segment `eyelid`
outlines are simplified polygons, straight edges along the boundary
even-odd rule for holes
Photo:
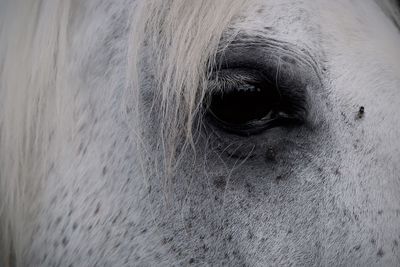
[[[239,33],[234,39],[226,37],[221,40],[221,48],[217,54],[216,60],[218,69],[227,68],[235,68],[236,65],[245,66],[251,68],[260,68],[265,62],[274,61],[278,61],[301,65],[320,77],[322,76],[322,68],[319,63],[318,58],[313,52],[312,49],[303,45],[291,43],[287,41],[270,38],[260,35],[254,35],[243,33]]]
[[[281,127],[289,125],[293,126],[294,125],[298,125],[303,123],[304,119],[300,116],[294,117],[287,116],[283,116],[278,118],[272,119],[268,121],[262,122],[264,121],[255,121],[245,127],[241,127],[233,125],[228,125],[223,123],[219,123],[218,126],[223,128],[224,131],[235,134],[241,136],[246,137],[259,134],[266,130],[274,128],[279,126]],[[212,117],[211,121],[215,120],[217,117]]]
[[[238,73],[245,71],[261,77],[266,80],[276,83],[284,97],[290,95],[292,99],[301,104],[298,109],[307,109],[309,96],[312,92],[309,90],[320,90],[323,88],[322,75],[322,68],[319,62],[310,50],[290,43],[274,39],[269,39],[264,37],[239,34],[233,41],[223,47],[226,47],[217,54],[217,67],[212,71],[218,75],[221,73],[231,72]]]
[[[234,86],[254,83],[271,82],[268,77],[265,77],[260,71],[256,70],[240,68],[234,69],[224,69],[220,70],[213,76],[209,82],[209,86],[211,91],[215,91],[220,90],[224,91],[229,90],[230,87]]]

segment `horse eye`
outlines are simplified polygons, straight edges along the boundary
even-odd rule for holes
[[[271,117],[274,110],[279,103],[279,96],[274,88],[268,88],[272,86],[265,86],[261,84],[241,84],[227,92],[218,92],[213,94],[211,99],[210,112],[218,119],[226,124],[237,125],[241,125],[246,124],[252,121],[258,120]]]
[[[270,81],[264,77],[255,76],[254,74],[245,76],[241,73],[235,73],[235,75],[221,78],[212,86],[216,86],[209,97],[207,111],[208,117],[214,126],[231,133],[243,136],[248,136],[260,133],[267,129],[298,121],[290,113],[290,106],[281,93],[278,85],[274,82]]]

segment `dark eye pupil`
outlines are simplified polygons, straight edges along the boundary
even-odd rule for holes
[[[224,92],[217,92],[212,95],[209,109],[213,117],[222,123],[235,126],[248,124],[253,121],[257,121],[272,115],[279,102],[279,96],[277,90],[272,85],[254,84],[243,84]]]

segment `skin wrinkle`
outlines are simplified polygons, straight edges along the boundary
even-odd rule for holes
[[[254,0],[244,9],[240,0],[228,1],[146,0],[136,14],[137,0],[40,1],[39,30],[33,42],[29,36],[34,10],[22,0],[9,0],[8,5],[20,4],[14,12],[3,11],[1,0],[0,15],[0,43],[18,40],[17,36],[24,36],[11,51],[0,45],[0,100],[0,204],[6,203],[9,213],[0,212],[0,220],[15,225],[10,236],[18,237],[12,245],[20,251],[14,259],[19,266],[278,266],[397,266],[399,262],[400,188],[399,174],[400,145],[398,141],[400,120],[396,114],[400,101],[399,55],[398,51],[399,35],[390,18],[371,0],[347,1]],[[170,182],[169,192],[165,191],[162,160],[164,156],[159,146],[159,118],[177,120],[183,130],[188,122],[172,115],[176,111],[171,93],[184,94],[195,107],[201,109],[196,86],[184,92],[181,85],[195,83],[218,58],[218,51],[231,49],[235,42],[245,49],[257,48],[253,55],[266,53],[265,58],[277,59],[271,67],[275,72],[279,67],[282,78],[291,73],[306,80],[310,116],[304,126],[289,128],[278,127],[248,138],[230,135],[210,126],[201,117],[193,129],[194,150],[188,149],[180,155]],[[5,180],[14,170],[8,158],[21,156],[19,143],[36,141],[35,136],[44,136],[44,141],[30,145],[34,152],[38,145],[47,153],[23,154],[24,158],[30,158],[39,171],[23,176],[23,182],[38,182],[44,185],[33,200],[20,198],[10,205],[15,180]],[[175,90],[164,92],[172,113],[161,113],[159,98],[153,96],[158,90]],[[25,225],[16,210],[21,203],[36,209]],[[167,52],[165,45],[150,43],[157,40],[160,26],[171,42]],[[232,14],[232,21],[223,16],[211,16],[203,21],[207,9]],[[30,122],[32,131],[24,132],[23,118],[35,118],[38,106],[42,116]],[[227,37],[226,43],[211,42],[213,47],[203,46],[210,40],[208,34]],[[131,34],[144,24],[155,26],[151,32]],[[4,30],[4,21],[15,22],[18,18],[22,23],[10,24],[13,39]],[[170,82],[157,88],[157,81],[169,74]],[[141,83],[134,83],[132,72],[140,73]],[[364,117],[356,120],[361,105],[365,107]],[[52,84],[54,68],[60,76]],[[243,53],[244,61],[252,62],[248,53]],[[191,31],[193,24],[199,29],[198,36]],[[178,112],[190,114],[185,105]],[[194,80],[174,82],[186,76]],[[159,63],[160,71],[153,68],[154,62]],[[166,15],[169,23],[160,25]],[[35,79],[28,79],[33,69]],[[19,9],[25,16],[15,15]],[[20,139],[32,134],[32,139]]]
[[[287,43],[274,40],[270,43],[270,39],[257,36],[246,36],[238,35],[239,41],[234,41],[225,47],[225,49],[217,57],[217,70],[220,69],[242,68],[244,67],[253,68],[259,71],[264,72],[266,76],[270,76],[270,72],[278,74],[275,70],[280,67],[280,60],[283,60],[288,66],[299,69],[307,79],[315,79],[314,76],[317,76],[315,83],[322,83],[322,71],[323,67],[317,62],[323,62],[323,59],[317,59],[311,55],[311,49],[301,49]]]
[[[224,55],[229,52],[229,47],[233,48],[242,47],[249,49],[253,48],[259,50],[265,48],[265,53],[266,55],[270,54],[275,56],[274,57],[284,56],[285,55],[292,58],[297,61],[303,63],[312,67],[316,73],[320,74],[321,73],[319,65],[320,59],[319,61],[315,59],[315,56],[311,55],[312,52],[310,48],[299,48],[287,42],[280,40],[270,38],[266,38],[261,36],[252,36],[238,35],[238,40],[231,43],[228,46],[223,52]]]

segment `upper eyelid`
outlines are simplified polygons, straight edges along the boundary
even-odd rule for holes
[[[314,85],[313,76],[310,72],[304,73],[304,69],[300,67],[299,70],[287,70],[283,69],[277,70],[278,66],[274,63],[266,62],[266,64],[271,70],[259,68],[255,70],[251,68],[230,68],[219,70],[224,74],[220,75],[217,75],[216,78],[209,80],[208,88],[210,93],[218,91],[223,91],[226,89],[246,83],[253,84],[263,84],[267,83],[273,85],[275,85],[283,96],[289,96],[301,98],[305,98],[308,93],[307,89],[310,85]]]
[[[261,74],[260,71],[248,69],[226,69],[218,71],[216,75],[209,80],[209,87],[219,86],[223,87],[229,85],[229,86],[233,85],[237,85],[245,83],[255,83],[265,81],[272,82],[268,78]]]
[[[308,47],[303,47],[284,41],[257,35],[250,35],[241,33],[237,37],[227,44],[222,39],[221,44],[222,49],[216,54],[216,61],[215,70],[239,67],[244,67],[265,69],[267,67],[271,68],[275,65],[284,64],[295,66],[300,70],[308,73],[321,82],[323,75],[323,69],[324,69],[320,63],[321,61],[318,56],[314,55],[313,50]]]
[[[324,89],[325,83],[323,80],[322,66],[317,59],[312,56],[312,51],[308,52],[304,48],[302,49],[295,45],[284,42],[257,37],[250,37],[242,38],[240,35],[237,40],[226,46],[225,50],[217,55],[217,68],[213,71],[234,71],[238,69],[255,70],[263,73],[264,77],[273,81],[278,81],[278,85],[284,97],[290,97],[295,104],[299,104],[298,108],[306,110],[312,109],[313,103],[309,100],[314,98],[309,96],[316,92]],[[286,48],[285,54],[275,54],[277,45],[281,49]],[[208,92],[212,93],[213,88]],[[277,73],[278,67],[280,72]]]

